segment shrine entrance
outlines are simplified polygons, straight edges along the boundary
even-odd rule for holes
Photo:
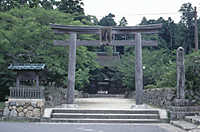
[[[52,24],[51,27],[55,33],[60,34],[68,34],[70,35],[70,39],[65,41],[61,40],[54,40],[54,45],[67,46],[69,46],[69,53],[68,74],[68,78],[67,99],[67,104],[73,104],[74,102],[75,77],[76,55],[76,47],[79,46],[99,46],[103,45],[112,46],[135,46],[136,61],[135,68],[135,77],[136,99],[136,105],[140,105],[143,104],[143,78],[142,57],[142,46],[157,46],[157,41],[153,40],[145,41],[147,40],[142,40],[142,35],[140,34],[151,33],[157,33],[159,29],[160,29],[162,25],[161,24],[145,25],[137,26],[115,27],[90,26],[69,26]],[[77,40],[77,34],[98,34],[99,36],[99,40]],[[134,35],[135,39],[131,40],[115,40],[115,35],[118,34],[125,34]]]

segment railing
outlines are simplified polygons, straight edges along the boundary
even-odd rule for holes
[[[14,87],[9,88],[10,90],[10,97],[12,98],[27,99],[39,99],[44,98],[44,88],[42,87],[38,88],[26,87],[20,88]]]

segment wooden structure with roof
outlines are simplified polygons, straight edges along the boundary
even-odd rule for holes
[[[9,65],[8,69],[17,72],[16,83],[16,87],[11,87],[10,90],[10,97],[13,98],[43,98],[43,90],[39,85],[39,72],[45,69],[45,64],[13,64]],[[32,85],[36,84],[34,85],[36,86],[25,86],[21,83],[24,82],[28,82],[26,81],[32,82]]]
[[[143,79],[142,58],[142,46],[157,46],[157,41],[153,40],[145,41],[147,40],[142,40],[141,33],[158,33],[158,31],[162,26],[161,24],[145,25],[136,26],[116,27],[94,26],[69,26],[63,25],[51,24],[51,27],[56,34],[70,34],[70,39],[65,41],[61,40],[54,40],[54,44],[56,45],[65,46],[69,46],[69,54],[68,75],[68,79],[67,100],[67,104],[72,104],[74,103],[74,99],[75,77],[76,55],[76,47],[79,46],[98,46],[102,45],[119,46],[136,46],[135,50],[136,54],[135,76],[136,96],[136,104],[143,104]],[[77,40],[77,34],[98,34],[99,36],[99,40]],[[135,35],[135,40],[115,40],[114,38],[115,34],[130,34]]]

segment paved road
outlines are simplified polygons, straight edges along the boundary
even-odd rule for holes
[[[81,124],[57,123],[18,123],[4,122],[0,122],[0,132],[185,132],[168,124],[124,124]]]

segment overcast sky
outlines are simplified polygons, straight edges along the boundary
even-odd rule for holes
[[[88,15],[93,15],[100,19],[104,16],[108,15],[108,13],[112,13],[115,14],[116,18],[115,19],[118,23],[123,16],[127,19],[128,23],[128,25],[134,25],[132,26],[139,24],[144,16],[148,19],[156,19],[160,17],[164,17],[166,20],[169,16],[170,17],[177,22],[180,20],[180,14],[178,11],[183,3],[187,3],[188,2],[192,3],[193,6],[197,6],[198,15],[200,16],[200,0],[83,0],[85,13]]]

